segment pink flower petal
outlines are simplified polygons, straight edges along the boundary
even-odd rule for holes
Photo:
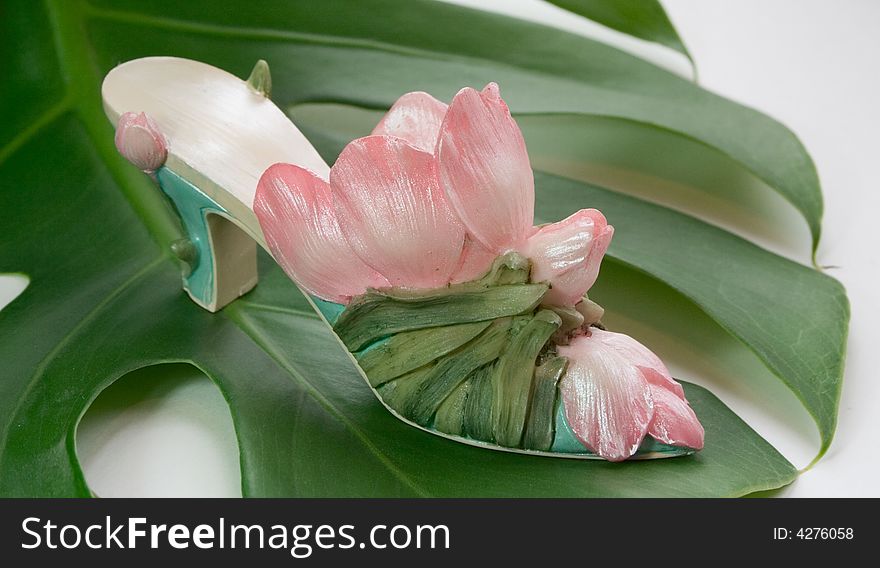
[[[573,339],[570,345],[558,347],[559,354],[569,359],[568,369],[560,384],[565,416],[575,435],[585,446],[600,456],[610,461],[625,460],[636,452],[647,431],[654,412],[649,385],[638,368],[615,351],[589,336],[581,336]]]
[[[609,227],[602,213],[594,209],[586,209],[577,212],[562,221],[541,227],[528,238],[523,251],[532,261],[532,280],[537,282],[544,281],[551,283],[551,288],[544,300],[545,304],[572,306],[579,302],[596,280],[600,264],[614,229]]]
[[[279,163],[272,166],[264,172],[258,184],[253,207],[271,253],[288,275],[310,293],[326,300],[346,304],[351,297],[364,293],[367,287],[388,287],[388,281],[360,260],[343,236],[336,218],[328,183],[311,172],[295,165]]]
[[[559,222],[541,226],[528,240],[524,251],[533,261],[533,276],[537,281],[550,281],[555,275],[565,272],[586,261],[597,225],[594,215],[602,216],[600,212],[591,209],[579,211]],[[605,224],[603,216],[601,223]]]
[[[672,392],[684,401],[685,397],[684,392],[679,383],[673,379],[670,372],[660,358],[645,346],[633,338],[625,334],[602,330],[597,328],[591,328],[590,332],[592,337],[618,353],[641,369],[649,383],[662,387]]]
[[[436,151],[441,184],[455,210],[471,234],[485,247],[494,253],[499,254],[518,248],[529,234],[533,223],[534,203],[534,181],[525,144],[520,130],[500,96],[497,85],[491,82],[481,93],[469,87],[461,90],[454,98],[442,123]]]
[[[426,152],[433,153],[436,145],[441,124],[447,110],[447,105],[424,92],[411,92],[401,96],[384,116],[372,132],[373,135],[386,135],[399,137],[405,140],[415,147]]]
[[[143,112],[136,114],[129,111],[120,116],[117,124],[115,136],[115,144],[119,152],[130,162],[145,172],[152,172],[160,168],[167,159],[167,143],[155,122]]]
[[[464,228],[452,210],[438,184],[435,161],[432,155],[415,148],[398,137],[370,136],[351,142],[343,151],[331,171],[330,178],[338,218],[345,237],[362,260],[386,277],[392,285],[419,288],[432,288],[446,285],[454,270],[458,269],[465,233]]]
[[[648,433],[657,440],[670,445],[687,447],[697,450],[702,449],[704,444],[704,430],[694,412],[683,398],[661,386],[651,384],[651,391],[654,403],[654,416],[649,426]]]
[[[481,277],[487,273],[497,255],[486,249],[477,241],[470,236],[466,234],[459,266],[451,278],[451,284],[471,281]]]
[[[594,241],[585,267],[584,278],[589,284],[588,289],[594,284],[598,276],[602,261],[612,239],[614,233],[614,229],[612,225],[607,225],[600,231],[594,235]]]

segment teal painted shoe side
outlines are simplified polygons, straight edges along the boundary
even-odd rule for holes
[[[172,250],[185,266],[183,272],[183,288],[196,303],[213,312],[252,289],[257,284],[256,259],[256,245],[253,239],[233,223],[232,216],[227,210],[186,180],[168,168],[163,166],[155,174],[163,192],[171,201],[177,211],[187,235],[185,240],[172,243]]]

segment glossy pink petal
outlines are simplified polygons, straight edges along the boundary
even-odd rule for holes
[[[600,456],[610,461],[625,460],[636,452],[646,433],[654,413],[653,403],[648,382],[638,368],[615,351],[588,336],[581,336],[573,339],[569,345],[557,347],[559,354],[569,359],[568,369],[560,384],[565,416],[575,435],[585,446]]]
[[[704,444],[704,429],[688,403],[676,394],[661,386],[651,384],[651,391],[654,404],[654,416],[649,426],[648,433],[657,440],[670,445],[687,447],[697,450],[702,449]]]
[[[400,138],[383,136],[369,136],[351,142],[342,152],[331,171],[330,178],[337,214],[344,235],[361,259],[384,276],[395,286],[430,288],[444,286],[458,267],[465,231],[439,187],[433,156],[410,145]]]
[[[594,209],[583,209],[559,222],[542,226],[528,238],[523,251],[532,261],[532,270],[531,279],[536,282],[545,281],[551,283],[551,288],[544,300],[545,304],[572,306],[579,302],[596,280],[600,264],[614,229],[608,226],[602,213]]]
[[[614,229],[612,225],[607,225],[594,235],[594,240],[584,271],[584,278],[589,284],[588,289],[594,284],[598,276],[602,261],[611,242],[614,233]]]
[[[126,159],[145,172],[152,172],[160,168],[167,159],[167,143],[155,122],[144,113],[138,113],[126,112],[119,117],[115,135],[115,144],[118,150]]]
[[[369,287],[388,287],[388,281],[367,265],[355,254],[341,232],[333,207],[329,184],[311,172],[295,165],[278,163],[272,166],[264,172],[258,184],[254,204],[254,210],[271,253],[288,275],[311,294],[332,302],[345,303],[353,296],[361,294]]]
[[[450,281],[454,284],[474,280],[481,277],[487,273],[491,267],[497,255],[486,249],[477,241],[468,235],[466,235],[459,266],[453,274]]]
[[[415,147],[426,152],[433,153],[436,145],[441,124],[447,110],[447,105],[424,92],[410,92],[400,97],[385,115],[372,132],[373,135],[386,135],[399,137],[405,140]]]
[[[649,349],[633,338],[625,334],[602,330],[597,328],[591,328],[591,336],[595,339],[618,353],[641,369],[650,383],[664,388],[672,392],[684,401],[685,397],[684,392],[679,383],[673,379],[670,372],[660,358]]]
[[[595,210],[582,210],[561,221],[539,227],[529,238],[524,251],[533,261],[532,275],[535,280],[548,281],[558,274],[568,271],[585,262],[589,254],[597,224],[593,216],[602,214]]]
[[[534,205],[534,181],[525,144],[521,132],[500,95],[497,85],[491,82],[482,92],[469,88],[462,89],[454,98],[443,120],[435,154],[438,160],[441,184],[455,210],[469,231],[484,247],[497,254],[519,248],[529,234],[533,223]]]

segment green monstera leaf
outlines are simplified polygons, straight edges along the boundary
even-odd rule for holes
[[[663,45],[680,53],[693,63],[693,59],[658,0],[548,0],[553,4],[572,12],[593,20],[615,30],[649,41]]]
[[[98,92],[102,76],[119,61],[164,53],[202,60],[244,76],[260,57],[273,67],[273,99],[294,114],[303,103],[333,103],[381,110],[404,91],[424,89],[448,100],[459,86],[499,81],[515,114],[537,120],[558,115],[598,116],[669,132],[724,154],[791,202],[803,215],[817,240],[823,206],[811,160],[793,134],[771,119],[709,93],[654,66],[596,42],[537,25],[436,2],[340,1],[314,3],[236,2],[20,1],[3,4],[0,37],[7,78],[0,89],[0,271],[27,274],[30,286],[0,313],[0,495],[89,496],[90,492],[76,458],[75,431],[79,419],[100,392],[119,377],[142,367],[171,362],[191,363],[215,382],[228,402],[240,448],[243,495],[474,496],[733,496],[783,486],[796,477],[795,467],[705,389],[686,384],[687,395],[706,428],[706,450],[688,458],[617,464],[521,456],[466,447],[407,427],[385,411],[299,291],[265,255],[261,257],[259,287],[215,315],[199,309],[180,290],[179,272],[167,245],[181,234],[178,221],[149,180],[117,156]],[[644,201],[551,174],[539,173],[537,215],[541,221],[557,219],[585,206],[602,208],[618,229],[607,263],[641,272],[677,290],[749,348],[795,393],[817,422],[825,450],[834,432],[848,317],[847,298],[838,282],[699,220]],[[330,161],[343,141],[334,128],[315,120],[307,130]]]

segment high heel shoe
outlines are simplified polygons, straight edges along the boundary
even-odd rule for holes
[[[332,169],[269,97],[271,81],[267,65],[259,61],[247,81],[206,64],[180,58],[152,57],[123,63],[106,75],[102,90],[106,114],[117,128],[116,141],[121,154],[154,177],[179,214],[188,236],[171,247],[187,265],[182,286],[198,305],[215,312],[257,285],[256,243],[268,250],[304,292],[347,349],[370,387],[390,412],[411,426],[461,442],[490,449],[560,457],[619,460],[683,456],[702,448],[703,431],[678,385],[658,357],[633,339],[601,328],[601,309],[586,297],[613,231],[599,211],[585,209],[558,223],[532,228],[533,188],[524,142],[494,83],[481,92],[464,88],[449,107],[422,92],[402,96],[371,136],[351,142]]]

